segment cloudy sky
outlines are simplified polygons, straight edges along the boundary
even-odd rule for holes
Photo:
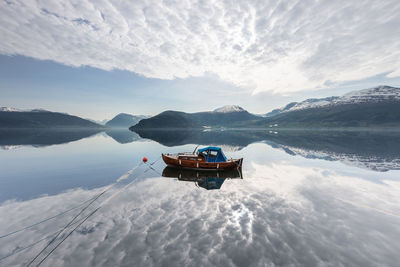
[[[0,2],[0,105],[22,108],[45,108],[98,119],[110,118],[117,113],[154,114],[166,109],[186,110],[190,112],[213,109],[225,104],[238,104],[252,112],[263,113],[293,100],[342,94],[349,91],[384,84],[400,87],[400,2],[396,0],[332,1],[301,0],[297,1],[175,1],[106,1],[19,1],[5,0]]]

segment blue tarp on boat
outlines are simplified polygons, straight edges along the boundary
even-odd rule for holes
[[[203,181],[199,181],[198,184],[199,186],[208,190],[220,189],[225,180],[225,178],[209,177]]]
[[[222,151],[220,147],[214,147],[210,146],[198,150],[199,154],[201,154],[205,157],[207,162],[226,162],[226,158]]]

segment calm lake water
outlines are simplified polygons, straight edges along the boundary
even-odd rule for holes
[[[76,216],[76,220],[33,262],[35,267],[73,228],[78,229],[44,260],[43,266],[292,266],[400,266],[400,134],[375,132],[288,132],[266,131],[143,132],[139,135],[128,131],[90,132],[75,132],[13,131],[0,131],[0,266],[26,265]],[[242,173],[210,173],[182,172],[166,169],[160,157],[161,153],[193,151],[197,144],[221,146],[228,157],[244,157]],[[79,226],[86,216],[101,205],[100,209]],[[84,210],[91,200],[107,189],[109,189]],[[149,160],[148,165],[139,165],[145,155]]]

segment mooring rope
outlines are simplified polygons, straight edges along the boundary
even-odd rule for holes
[[[56,231],[51,234],[44,237],[34,242],[27,246],[23,247],[19,247],[11,253],[0,258],[0,262],[1,261],[9,257],[19,253],[38,244],[43,241],[49,238],[53,237],[52,239],[40,253],[28,264],[28,266],[32,264],[44,251],[51,244],[60,237],[61,233],[73,225],[79,224],[67,237],[73,233],[82,224],[99,209],[104,205],[115,197],[123,191],[139,177],[137,177],[125,186],[120,190],[104,201],[96,208],[94,212],[90,214],[82,220],[75,221],[85,210],[99,198],[114,186],[121,181],[126,179],[139,167],[144,163],[148,166],[148,169],[143,172],[142,174],[150,170],[152,170],[159,174],[152,166],[162,158],[161,155],[158,159],[151,163],[146,163],[145,160],[135,167],[117,179],[116,182],[108,187],[99,194],[83,202],[78,205],[52,216],[30,225],[3,235],[0,238],[10,236],[51,220],[67,213],[71,211],[80,207],[86,203],[88,203],[68,224],[61,229]],[[55,250],[54,248],[45,258],[45,259]],[[65,237],[56,247],[57,247],[66,239]],[[36,266],[39,266],[44,260],[43,260]],[[57,235],[54,237],[52,236]]]
[[[158,171],[152,167],[152,166],[162,158],[162,156],[161,156],[157,158],[158,159],[153,162],[148,164],[145,161],[145,163],[148,167],[148,169],[144,171],[144,173],[149,172],[147,171],[152,170],[159,175],[162,176],[162,174]]]
[[[96,197],[94,197],[87,200],[86,200],[78,205],[71,208],[55,215],[42,220],[33,224],[19,229],[0,236],[0,239],[9,236],[13,235],[17,233],[28,229],[41,224],[48,221],[58,217],[67,213],[80,207],[84,204],[90,201]]]
[[[42,264],[64,241],[90,217],[95,214],[98,210],[122,192],[134,182],[139,177],[135,177],[133,180],[118,191],[111,196],[106,200],[102,202],[99,206],[88,215],[72,230],[46,255],[36,266],[38,266]],[[71,220],[67,227],[64,227],[57,236],[50,241],[45,248],[44,248],[29,262],[28,266],[30,266],[43,252],[48,246],[56,240],[60,233],[66,230],[67,228],[72,225],[71,222],[72,222],[83,212],[81,212]],[[127,174],[120,177],[117,181],[120,181],[129,177],[131,173],[132,175],[133,170],[132,170],[127,173]],[[150,168],[154,170],[151,166],[156,163],[159,159],[147,165]],[[84,209],[85,209],[90,206],[90,202]],[[135,169],[141,165],[144,161],[135,168]],[[141,173],[144,174],[145,172]]]
[[[80,207],[84,204],[92,200],[98,196],[95,196],[91,198],[87,200],[86,200],[78,205],[61,212],[55,215],[42,220],[28,226],[26,226],[17,230],[12,231],[8,233],[1,235],[0,238],[1,239],[15,234],[46,222],[65,214]],[[123,175],[116,180],[117,183],[118,183],[123,180],[130,176],[133,172],[135,170],[144,163],[142,161],[140,164]],[[110,187],[114,186],[116,183],[112,184]]]
[[[101,207],[101,206],[94,210],[87,216],[71,231],[51,250],[36,266],[40,266],[52,253],[53,252],[58,248],[61,244],[62,243],[78,228],[90,217],[98,211]],[[29,266],[31,263],[28,264],[28,265]]]
[[[69,221],[67,225],[50,241],[33,259],[29,262],[27,266],[30,266],[42,253],[48,247],[57,239],[60,234],[72,224],[75,220],[80,215],[95,201],[107,191],[108,190],[105,190],[99,194],[87,205],[77,214],[73,217],[73,219]]]
[[[28,245],[24,247],[19,247],[12,252],[7,255],[4,256],[0,258],[0,262],[6,259],[7,258],[19,253],[25,250],[34,246],[47,239],[48,239],[62,230],[63,229],[60,229],[56,231],[36,241],[35,241],[29,245]],[[78,221],[71,224],[71,226],[76,224],[80,222]]]
[[[157,158],[158,159],[148,165],[152,166],[162,158],[162,156],[160,156]]]

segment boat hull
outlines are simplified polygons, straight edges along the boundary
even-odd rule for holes
[[[241,168],[242,166],[243,158],[237,159],[232,159],[228,160],[225,162],[210,162],[195,160],[186,160],[177,158],[175,155],[163,154],[162,155],[163,161],[169,166],[179,168],[181,168],[199,170],[224,170],[237,168]]]

